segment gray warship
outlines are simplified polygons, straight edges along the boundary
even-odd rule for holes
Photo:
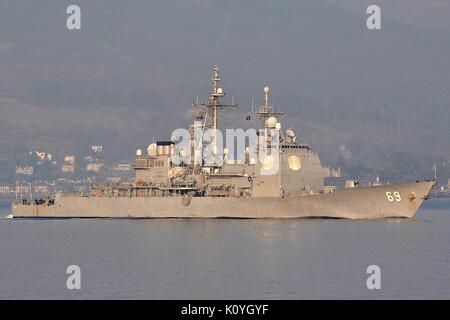
[[[227,137],[227,141],[245,137],[235,156],[233,150],[219,145],[223,138],[218,129],[218,114],[220,110],[237,108],[237,104],[222,104],[221,99],[225,94],[220,85],[219,67],[214,65],[211,96],[205,103],[194,102],[189,111],[194,118],[194,124],[179,135],[173,134],[170,140],[150,144],[145,153],[140,148],[136,151],[134,183],[92,185],[89,194],[65,194],[49,195],[45,201],[34,202],[18,198],[11,206],[13,218],[215,218],[325,218],[374,219],[394,217],[411,218],[429,194],[435,182],[429,180],[398,184],[362,186],[350,179],[342,189],[324,186],[324,172],[318,155],[307,145],[297,141],[296,133],[291,129],[284,130],[279,120],[285,113],[269,104],[269,86],[264,88],[265,103],[261,106],[252,106],[246,120],[252,120],[256,127],[254,131],[234,131],[235,136]]]

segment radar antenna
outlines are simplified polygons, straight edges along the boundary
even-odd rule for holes
[[[282,115],[286,114],[277,107],[271,106],[269,104],[269,98],[270,88],[269,86],[265,86],[264,88],[265,104],[264,106],[255,106],[253,103],[253,98],[252,101],[252,108],[250,113],[249,114],[248,119],[251,120],[249,119],[257,120],[259,126],[259,130],[265,127],[265,121],[270,117]]]
[[[224,91],[220,84],[221,79],[218,65],[214,65],[213,69],[212,84],[212,92],[208,101],[207,102],[199,103],[198,101],[194,102],[189,110],[189,113],[193,114],[197,121],[202,121],[204,124],[202,128],[203,132],[208,129],[212,129],[211,141],[212,147],[214,151],[217,150],[217,136],[216,131],[218,127],[218,111],[224,109],[236,109],[238,105],[234,103],[234,97],[231,104],[222,104],[219,99],[225,95]]]

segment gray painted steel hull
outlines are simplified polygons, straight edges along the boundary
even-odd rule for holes
[[[426,198],[435,182],[419,182],[414,183],[372,186],[344,189],[338,189],[332,193],[287,197],[283,199],[266,197],[262,198],[182,197],[129,198],[125,197],[110,198],[106,197],[91,197],[63,196],[56,200],[55,205],[32,205],[12,204],[12,213],[14,217],[31,218],[86,218],[90,217],[97,218],[219,218],[223,217],[232,218],[287,218],[320,217],[358,219],[373,219],[393,217],[411,218]],[[390,198],[387,194],[398,192],[400,197]]]

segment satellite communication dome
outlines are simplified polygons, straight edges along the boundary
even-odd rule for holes
[[[147,149],[147,152],[149,156],[156,156],[157,154],[157,147],[156,143],[153,143],[149,145]]]
[[[266,121],[266,126],[269,128],[275,128],[277,123],[277,118],[275,117],[269,117]]]

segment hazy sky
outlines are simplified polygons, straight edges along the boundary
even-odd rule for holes
[[[300,120],[307,110],[333,104],[340,99],[348,100],[364,110],[387,106],[395,119],[408,123],[416,129],[414,138],[421,142],[420,149],[426,153],[428,135],[450,135],[450,0],[385,0],[381,1],[341,0],[278,1],[246,0],[209,1],[205,0],[123,1],[19,1],[0,1],[0,132],[3,138],[0,144],[13,141],[21,145],[52,148],[56,134],[59,141],[64,138],[66,146],[74,146],[94,140],[117,140],[127,152],[151,139],[153,114],[157,113],[159,138],[167,138],[173,126],[186,126],[185,110],[198,94],[202,99],[209,94],[212,64],[220,64],[223,77],[223,85],[229,99],[233,94],[240,104],[241,112],[247,112],[252,96],[262,101],[262,88],[267,82],[272,88],[271,99]],[[82,7],[81,30],[69,31],[66,27],[66,7],[74,3]],[[371,31],[366,28],[366,8],[371,4],[381,5],[381,30]],[[332,145],[349,144],[352,134],[324,139]],[[448,152],[448,145],[434,148]],[[224,124],[232,116],[224,115]]]

